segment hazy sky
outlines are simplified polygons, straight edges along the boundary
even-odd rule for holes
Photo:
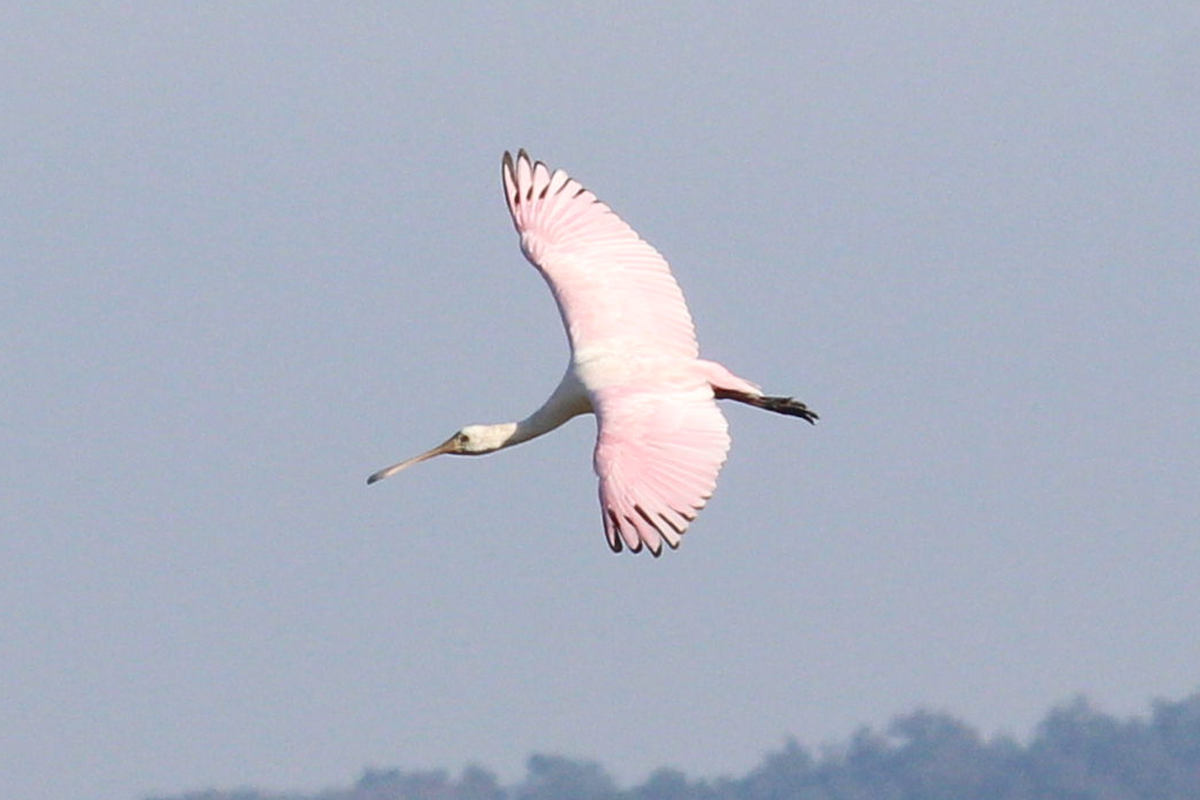
[[[352,781],[365,765],[458,768],[473,759],[513,779],[534,750],[598,758],[624,782],[667,764],[704,776],[747,769],[788,733],[813,746],[922,705],[951,712],[986,731],[1024,735],[1050,705],[1083,691],[1106,711],[1129,715],[1200,688],[1200,13],[1194,1],[1129,3],[562,3],[14,4],[0,13],[0,796],[32,800],[104,800],[211,787],[316,788]],[[500,192],[499,156],[518,147],[572,172],[668,256],[690,301],[705,353],[776,393],[795,393],[823,415],[818,427],[742,407],[727,408],[735,443],[714,498],[676,553],[613,556],[605,545],[590,463],[595,424],[585,417],[544,439],[483,459],[442,459],[368,489],[366,474],[437,443],[463,424],[524,417],[559,380],[566,344],[547,288],[521,257]]]

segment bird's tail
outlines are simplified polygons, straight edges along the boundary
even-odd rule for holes
[[[790,397],[771,396],[718,388],[714,392],[716,399],[728,399],[732,400],[777,413],[798,417],[814,425],[819,416],[802,402]]]

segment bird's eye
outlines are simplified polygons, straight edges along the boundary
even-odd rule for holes
[[[457,441],[459,445],[465,445],[470,441],[470,437],[466,434],[461,431],[457,436]]]

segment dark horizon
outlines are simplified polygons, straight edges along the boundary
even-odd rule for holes
[[[621,789],[602,764],[582,758],[538,753],[527,759],[525,779],[505,787],[491,770],[471,763],[455,775],[440,769],[367,768],[351,787],[280,793],[248,788],[225,790],[209,789],[148,797],[142,800],[786,800],[1092,800],[1193,800],[1200,795],[1200,692],[1178,701],[1155,700],[1148,715],[1122,719],[1097,710],[1082,695],[1049,710],[1025,744],[1006,734],[985,737],[952,715],[922,709],[896,718],[880,732],[863,725],[848,741],[820,746],[816,753],[789,736],[779,749],[766,753],[759,764],[742,777],[695,778],[669,766],[654,770],[643,782]]]

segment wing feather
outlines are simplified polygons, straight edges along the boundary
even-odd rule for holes
[[[668,382],[641,381],[602,388],[591,393],[599,428],[593,466],[600,479],[600,500],[609,547],[619,552],[624,546],[637,553],[644,545],[657,557],[664,546],[677,547],[682,534],[711,495],[730,445],[726,420],[717,406],[710,385],[698,381],[691,385]]]
[[[561,170],[550,171],[543,162],[533,162],[522,149],[515,159],[506,152],[501,166],[506,200],[525,255],[546,279],[558,306],[573,350],[578,358],[581,352],[653,352],[661,356],[694,358],[698,356],[694,327],[682,293],[665,259],[604,203]]]

